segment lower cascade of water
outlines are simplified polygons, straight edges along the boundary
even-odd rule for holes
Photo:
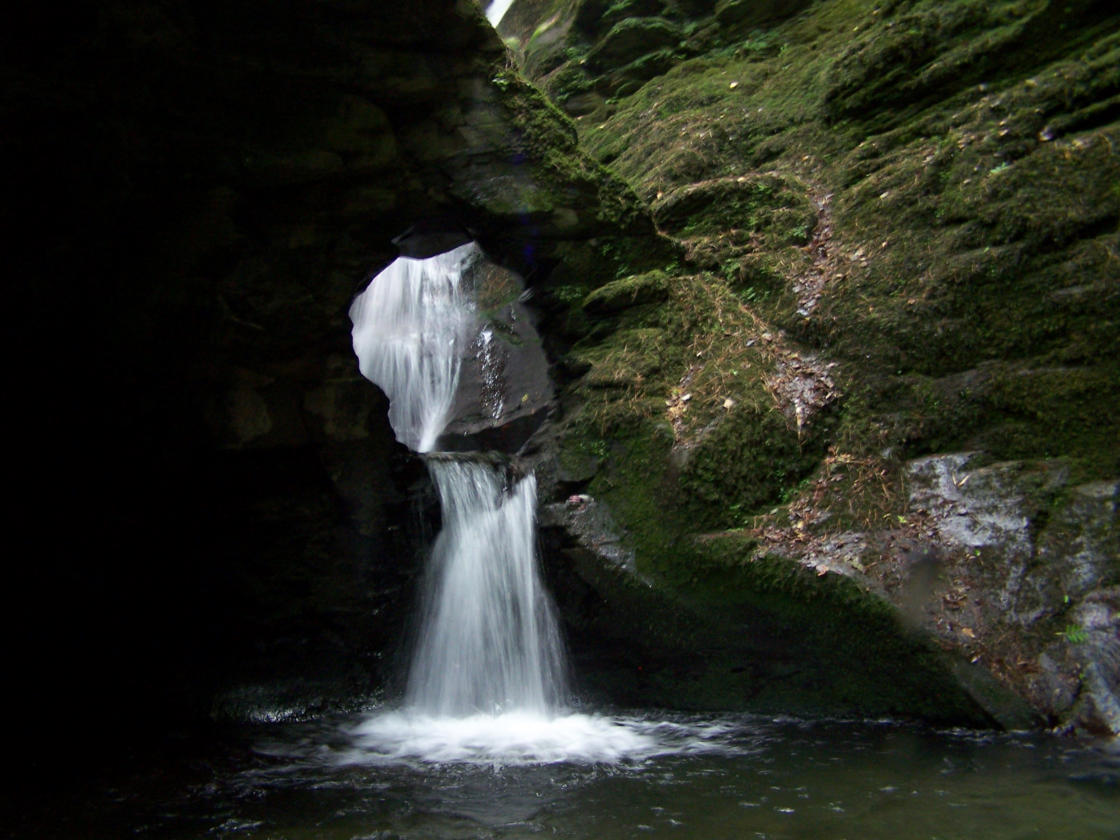
[[[600,763],[641,760],[666,753],[705,751],[720,748],[720,733],[661,721],[575,713],[566,707],[567,687],[563,649],[553,607],[540,578],[535,551],[536,480],[532,474],[514,481],[495,458],[469,454],[434,454],[425,457],[442,506],[443,526],[433,546],[424,584],[419,636],[412,659],[403,707],[377,713],[346,729],[351,748],[334,753],[340,764],[387,764],[420,762],[481,764]]]
[[[553,607],[540,578],[535,551],[536,480],[532,475],[513,481],[495,459],[471,454],[432,454],[426,460],[441,503],[443,525],[433,547],[424,585],[419,637],[412,659],[403,707],[380,712],[347,729],[352,746],[334,755],[341,764],[384,764],[420,762],[484,764],[605,763],[641,760],[666,753],[701,752],[721,748],[720,732],[655,720],[574,713],[566,707],[567,687],[563,649]]]
[[[531,475],[513,481],[493,459],[471,454],[432,454],[426,460],[441,503],[443,525],[433,547],[424,585],[419,636],[412,659],[403,707],[380,712],[347,729],[351,747],[334,755],[340,764],[451,763],[483,764],[606,763],[643,760],[656,755],[722,749],[720,731],[654,720],[575,713],[566,707],[567,685],[562,643],[552,604],[540,578],[535,551],[536,479]]]
[[[435,716],[494,714],[512,710],[543,714],[555,709],[566,695],[561,643],[553,611],[536,569],[535,536],[536,480],[531,474],[507,488],[496,467],[464,458],[429,458],[428,466],[440,498],[444,525],[433,549],[425,590],[421,634],[410,670],[406,701],[410,708]]]

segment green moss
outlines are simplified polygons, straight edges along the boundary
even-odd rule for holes
[[[736,525],[735,516],[741,511],[748,512],[777,502],[785,488],[791,487],[812,470],[824,453],[814,441],[802,440],[780,412],[775,411],[771,401],[760,399],[756,404],[736,406],[690,453],[680,476],[680,486],[699,527],[726,527]]]
[[[586,93],[594,88],[594,79],[580,62],[569,60],[564,66],[543,81],[543,86],[553,101],[562,106],[575,96]]]
[[[636,60],[652,51],[677,44],[682,36],[680,25],[660,17],[625,17],[611,28],[588,53],[587,62],[600,66],[621,66]]]
[[[612,0],[603,12],[599,22],[602,27],[611,28],[621,21],[630,18],[636,18],[656,16],[662,14],[665,10],[665,0]]]
[[[715,15],[720,24],[726,27],[732,27],[736,25],[756,25],[793,15],[809,5],[809,0],[719,0],[714,7]]]
[[[639,89],[644,82],[666,72],[681,58],[679,48],[664,47],[644,54],[637,59],[603,76],[598,85],[606,94],[617,97],[630,95]]]
[[[910,102],[919,98],[932,84],[921,71],[943,52],[951,50],[967,34],[984,30],[985,25],[998,18],[1007,4],[992,4],[969,0],[948,5],[924,3],[902,5],[862,27],[829,71],[825,102],[826,112],[832,117],[866,114],[870,110],[880,110],[883,106]],[[951,64],[959,72],[966,62],[957,60]]]
[[[739,229],[754,233],[776,235],[780,239],[791,239],[803,245],[816,223],[816,214],[808,198],[805,186],[792,179],[776,175],[755,175],[709,181],[687,186],[668,194],[654,204],[655,219],[663,230],[686,237],[709,236]]]
[[[845,389],[869,395],[846,405],[839,429],[856,452],[894,445],[901,456],[966,445],[990,447],[1000,457],[1085,456],[1096,446],[1112,451],[1116,426],[1101,407],[1113,402],[1117,345],[1120,292],[1109,282],[1120,247],[1120,171],[1112,149],[1120,137],[1120,40],[1100,3],[1051,4],[1037,0],[953,4],[908,0],[877,5],[839,1],[817,4],[793,20],[716,45],[708,54],[687,60],[617,103],[613,115],[579,123],[587,147],[652,200],[664,230],[691,240],[691,258],[720,272],[747,305],[850,365]],[[834,195],[827,283],[812,319],[799,317],[790,274],[815,270],[795,250],[815,225],[809,195]],[[805,468],[772,416],[751,444],[775,445],[779,473],[798,476]],[[669,330],[705,331],[703,319],[682,318]],[[1085,382],[1070,395],[1057,380],[1070,377]],[[745,497],[772,498],[777,480]],[[1033,383],[1030,396],[1016,396],[1024,381]]]
[[[1113,365],[1104,367],[1009,371],[994,381],[987,399],[988,407],[994,416],[991,423],[979,433],[979,441],[998,458],[1011,458],[1068,456],[1078,462],[1080,480],[1120,475],[1120,422],[1115,409],[1120,403],[1120,369]]]
[[[593,291],[581,304],[586,311],[598,314],[615,313],[634,306],[664,301],[668,296],[668,277],[662,269],[642,274],[634,275],[611,282]]]
[[[679,266],[647,277],[639,240],[602,249],[603,265],[572,317],[584,323],[574,354],[588,371],[564,392],[572,432],[605,450],[588,492],[607,501],[632,539],[640,569],[707,628],[690,639],[719,637],[707,670],[678,662],[659,677],[666,687],[699,699],[746,694],[757,704],[816,701],[863,710],[965,708],[939,656],[916,643],[872,597],[775,558],[761,558],[743,532],[699,539],[697,534],[742,526],[755,513],[797,495],[806,476],[827,480],[828,529],[866,528],[906,512],[900,477],[904,459],[933,452],[980,448],[989,460],[1057,459],[1076,481],[1120,475],[1120,426],[1113,410],[1120,395],[1120,156],[1120,37],[1110,5],[1092,0],[968,2],[821,0],[761,31],[735,18],[748,4],[721,3],[722,27],[698,17],[685,26],[689,42],[642,53],[656,77],[615,66],[562,68],[553,76],[573,90],[610,89],[614,100],[575,122],[585,148],[652,205],[660,228],[680,242]],[[781,345],[840,363],[834,374],[846,399],[800,435],[767,387],[776,359],[759,337],[783,331]],[[752,631],[806,639],[789,653],[805,672],[761,676],[729,636]],[[875,649],[867,669],[849,676],[832,670],[832,657],[860,658],[863,649]],[[905,671],[916,667],[944,696],[927,704]],[[907,684],[897,695],[885,687],[887,673]],[[602,34],[591,20],[580,37]]]
[[[605,230],[647,232],[648,228],[639,203],[628,186],[602,166],[589,159],[578,150],[576,130],[570,119],[537,89],[531,85],[515,70],[507,68],[494,76],[493,85],[498,90],[518,132],[519,151],[536,164],[540,177],[535,180],[536,188],[544,195],[554,193],[566,200],[556,202],[560,207],[569,204],[572,191],[585,190],[595,197],[594,208],[596,222]]]
[[[606,342],[573,353],[577,358],[591,365],[591,369],[585,378],[585,384],[591,388],[629,388],[660,371],[663,363],[659,348],[663,342],[664,332],[658,328],[634,328],[614,331]]]

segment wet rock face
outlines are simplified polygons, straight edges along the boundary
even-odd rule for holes
[[[636,574],[634,552],[626,544],[624,539],[606,506],[586,494],[572,494],[564,501],[544,506],[541,512],[540,525],[543,529],[554,529],[560,532],[582,552],[594,557],[594,562],[604,568],[628,575]]]
[[[1027,464],[1012,462],[972,467],[975,455],[951,454],[912,461],[908,471],[911,505],[933,538],[929,547],[944,563],[940,575],[925,588],[932,601],[940,599],[943,604],[930,606],[932,623],[945,638],[975,645],[973,656],[991,661],[1049,720],[1100,733],[1117,733],[1120,681],[1120,614],[1117,610],[1117,585],[1120,581],[1120,546],[1117,542],[1118,482],[1095,482],[1070,487],[1066,468],[1059,462]]]
[[[975,454],[949,454],[920,459],[908,465],[909,495],[912,506],[930,517],[937,535],[945,544],[976,550],[983,546],[997,546],[1009,562],[1021,561],[1030,550],[1030,510],[1016,479],[1024,467],[1018,463],[977,469],[968,469],[970,462],[975,461]],[[1038,475],[1041,493],[1051,489],[1063,480],[1060,465]]]
[[[541,338],[535,327],[535,315],[526,304],[526,290],[520,277],[483,256],[472,265],[463,282],[474,287],[475,317],[467,332],[473,336],[462,362],[459,385],[449,423],[436,448],[443,450],[494,450],[512,454],[520,450],[545,419],[552,406],[553,390]]]

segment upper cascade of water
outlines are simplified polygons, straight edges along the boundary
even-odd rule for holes
[[[443,254],[425,259],[400,257],[372,280],[368,288],[355,299],[350,309],[353,345],[361,373],[380,387],[390,399],[389,420],[398,440],[416,452],[430,452],[446,426],[458,386],[462,358],[474,316],[473,300],[461,281],[465,270],[481,255],[477,245],[470,243]]]
[[[504,16],[512,4],[514,0],[493,0],[486,4],[486,15],[491,25],[496,27]]]

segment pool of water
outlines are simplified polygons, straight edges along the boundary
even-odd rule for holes
[[[392,712],[298,724],[278,724],[243,733],[241,747],[217,761],[195,765],[194,777],[177,784],[173,773],[156,786],[142,773],[129,785],[114,787],[99,808],[94,797],[82,816],[67,819],[85,837],[418,840],[425,838],[757,838],[853,838],[949,838],[1083,840],[1120,837],[1120,747],[1042,735],[945,732],[887,723],[779,720],[746,716],[713,718],[670,715],[575,716],[554,726],[551,740],[521,734],[513,724],[486,727],[439,732],[424,721]]]

